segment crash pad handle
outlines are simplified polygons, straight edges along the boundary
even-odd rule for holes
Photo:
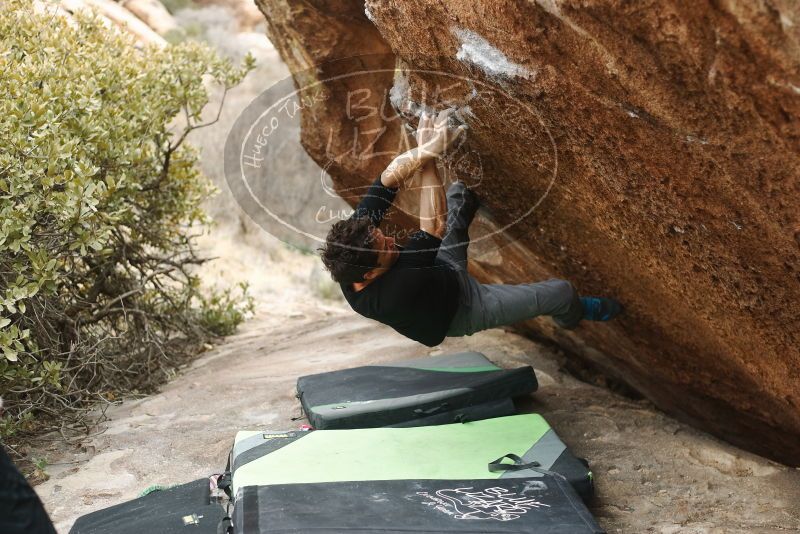
[[[511,453],[509,453],[489,463],[488,468],[490,472],[511,471],[515,471],[539,467],[541,465],[538,461],[526,462],[518,455]],[[503,463],[503,459],[510,459],[514,461],[514,464]]]

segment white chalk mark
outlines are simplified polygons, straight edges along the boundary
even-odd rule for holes
[[[529,78],[535,75],[525,67],[512,61],[498,49],[481,36],[471,30],[459,28],[452,28],[452,33],[459,39],[460,47],[456,55],[457,60],[476,65],[487,74],[496,77],[518,77]]]
[[[396,69],[395,73],[393,86],[389,89],[389,100],[393,107],[401,113],[413,115],[419,118],[423,112],[430,114],[435,115],[435,110],[430,106],[416,102],[411,97],[410,87],[408,78],[404,71]]]
[[[369,20],[374,24],[376,23],[376,20],[374,16],[371,12],[368,5],[366,4],[365,3],[364,11],[367,18]]]
[[[774,86],[783,87],[792,90],[796,94],[800,94],[800,87],[788,81],[780,80],[776,78],[771,74],[767,76],[766,81],[770,84]]]
[[[390,101],[394,108],[399,110],[403,109],[403,106],[409,98],[409,83],[408,78],[403,71],[397,70],[395,73],[393,85],[390,89],[389,96]]]
[[[691,143],[698,143],[704,145],[708,144],[708,140],[705,138],[701,137],[697,137],[693,135],[690,134],[685,137],[686,142]]]

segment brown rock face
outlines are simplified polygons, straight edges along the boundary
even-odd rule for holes
[[[664,410],[745,448],[796,466],[800,454],[800,96],[800,7],[788,1],[642,2],[580,0],[515,2],[508,0],[389,0],[363,1],[256,0],[267,19],[269,35],[294,73],[298,87],[314,85],[326,95],[303,109],[303,144],[315,160],[328,168],[340,192],[370,182],[403,144],[401,121],[388,102],[415,102],[437,108],[456,105],[470,128],[463,158],[450,162],[453,173],[473,184],[488,212],[475,224],[472,271],[484,281],[513,283],[557,276],[571,280],[582,294],[614,295],[626,305],[627,315],[612,323],[586,325],[567,333],[540,319],[523,326],[528,332],[549,338],[637,389]],[[360,110],[380,109],[382,113],[354,113],[353,95],[359,95]],[[366,70],[358,79],[342,75]]]

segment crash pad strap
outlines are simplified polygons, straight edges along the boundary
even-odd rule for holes
[[[528,469],[532,467],[538,467],[541,465],[538,461],[524,462],[520,456],[512,453],[508,453],[489,463],[488,468],[490,472],[496,472],[512,470],[521,470]],[[511,459],[514,463],[510,464],[502,462],[506,459]]]
[[[520,456],[512,453],[508,453],[489,463],[487,468],[490,472],[513,471],[531,470],[546,475],[550,475],[563,481],[567,481],[566,477],[556,472],[541,468],[538,461],[525,462]],[[513,464],[503,463],[503,459],[512,459]]]

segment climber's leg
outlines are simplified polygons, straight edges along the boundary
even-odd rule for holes
[[[574,328],[583,317],[583,309],[577,293],[571,284],[565,280],[553,279],[536,283],[514,285],[496,284],[480,284],[471,275],[462,276],[462,290],[465,294],[461,300],[447,335],[453,337],[468,335],[486,329],[513,324],[543,315],[550,315],[558,325],[564,328]]]
[[[461,182],[455,182],[449,188],[446,195],[448,211],[447,224],[447,230],[440,247],[438,254],[439,258],[452,264],[460,269],[466,270],[467,256],[467,249],[469,245],[469,239],[468,228],[479,206],[479,202],[476,195]]]

